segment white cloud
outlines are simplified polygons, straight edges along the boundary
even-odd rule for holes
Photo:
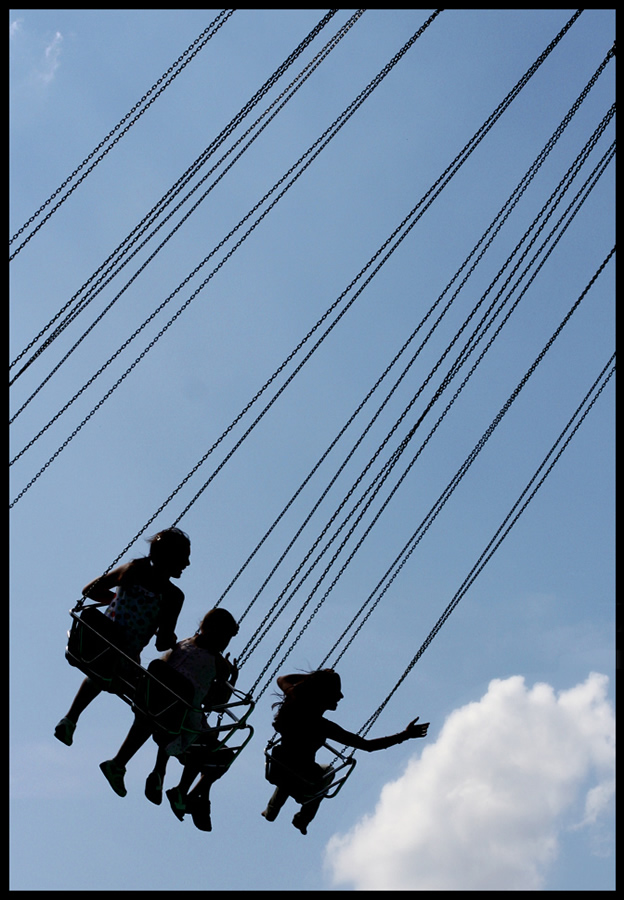
[[[12,72],[12,79],[16,78],[20,72],[32,83],[47,85],[52,82],[60,66],[63,42],[63,36],[60,31],[55,31],[52,38],[41,39],[23,28],[23,19],[15,19],[9,24],[10,38],[12,43],[11,58],[14,68]]]
[[[63,37],[61,33],[57,31],[52,40],[45,48],[43,63],[38,72],[38,76],[40,80],[47,84],[51,82],[60,64],[60,59]]]
[[[561,833],[568,828],[580,799],[585,818],[573,827],[591,826],[610,805],[614,790],[615,715],[606,697],[608,678],[593,672],[584,683],[558,694],[547,684],[537,684],[529,690],[521,676],[492,681],[482,699],[454,711],[447,719],[435,743],[424,747],[420,758],[412,757],[402,777],[383,788],[376,809],[345,835],[333,835],[326,848],[326,864],[336,886],[345,884],[358,890],[541,890],[550,863],[556,858]]]

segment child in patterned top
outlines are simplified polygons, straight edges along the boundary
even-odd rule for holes
[[[104,614],[120,626],[121,650],[140,663],[140,653],[154,635],[156,635],[156,649],[162,651],[174,647],[177,640],[175,629],[184,599],[184,593],[169,580],[179,578],[190,563],[190,538],[178,528],[169,528],[149,538],[150,548],[148,557],[132,560],[90,582],[83,590],[83,596],[98,601],[110,601]],[[89,676],[82,683],[70,708],[55,728],[55,737],[68,746],[72,744],[75,728],[81,714],[102,690]]]

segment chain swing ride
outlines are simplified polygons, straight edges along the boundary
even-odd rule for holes
[[[263,610],[237,662],[246,675],[248,663],[265,639],[272,641],[268,656],[247,691],[230,684],[231,699],[204,711],[216,716],[214,753],[226,746],[232,750],[229,766],[253,738],[252,713],[333,591],[502,332],[614,158],[615,140],[605,147],[615,117],[615,103],[589,133],[541,208],[376,447],[284,585]],[[49,356],[63,333],[153,239],[155,249],[12,414],[12,425],[206,198],[366,13],[359,9],[339,28],[248,127],[244,123],[331,24],[339,10],[330,10],[93,274],[11,361],[11,387],[19,386],[22,376]],[[361,431],[237,620],[240,623],[260,606],[261,597],[401,386],[404,385],[437,329],[522,202],[553,150],[615,56],[615,46],[608,49],[591,77],[470,252],[236,572],[214,605],[219,607],[323,465],[354,424]],[[120,552],[106,571],[113,569],[240,425],[242,433],[182,510],[169,525],[176,528],[481,144],[580,17],[578,9],[345,288]],[[10,503],[12,510],[177,321],[420,38],[450,11],[436,9],[332,123],[106,361],[10,460],[11,467],[33,446],[143,333],[201,271],[201,282]],[[169,740],[184,733],[197,737],[192,715],[194,708],[184,680],[158,659],[144,667],[120,649],[111,621],[100,610],[102,604],[81,598],[72,609],[66,660],[150,721],[154,733]],[[320,652],[319,669],[329,665],[333,670],[352,646],[425,535],[582,303],[610,265],[616,247],[607,250],[572,300],[570,306],[456,472],[330,647]],[[365,737],[465,594],[529,504],[615,374],[615,353],[609,355],[562,430],[422,644],[358,733]],[[13,261],[150,106],[239,10],[223,10],[107,136],[11,238]],[[309,802],[335,797],[355,768],[355,752],[326,745],[332,755],[335,776],[331,784],[310,793]],[[274,734],[266,748],[267,761],[280,740]],[[170,226],[175,213],[187,205],[183,217]],[[289,626],[277,625],[288,608]],[[235,139],[221,157],[216,159],[230,138]]]

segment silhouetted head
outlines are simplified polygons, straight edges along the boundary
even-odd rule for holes
[[[338,703],[343,697],[341,689],[341,680],[339,675],[333,669],[322,669],[311,673],[306,681],[302,683],[305,687],[305,691],[310,701],[317,704],[324,710],[336,709]]]
[[[182,572],[190,563],[190,554],[191,546],[189,536],[178,528],[173,527],[160,532],[149,539],[150,548],[149,557],[153,565],[170,577],[179,578]]]
[[[322,669],[305,674],[288,691],[279,704],[273,723],[275,729],[283,735],[297,731],[301,726],[302,721],[313,720],[322,716],[326,710],[335,710],[339,701],[343,697],[340,676],[332,669]]]
[[[200,625],[198,633],[204,641],[209,641],[211,647],[220,652],[226,649],[229,642],[238,632],[239,628],[238,624],[230,612],[222,608],[212,608],[204,617]]]
[[[294,685],[289,695],[289,699],[299,707],[305,707],[316,710],[323,710],[336,709],[338,703],[342,696],[340,675],[331,669],[322,669],[305,674],[298,683]]]

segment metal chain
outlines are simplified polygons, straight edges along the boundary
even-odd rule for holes
[[[365,602],[322,661],[320,667],[324,666],[345,635],[349,632],[358,617],[370,602],[378,590],[384,585],[377,598],[368,611],[347,643],[331,665],[334,669],[357,635],[405,565],[418,544],[448,498],[445,494],[449,489],[450,484],[427,515],[421,524],[386,571]],[[611,358],[582,402],[581,407],[585,401],[615,357],[615,353]],[[508,520],[519,502],[518,500],[499,529],[497,535]],[[460,479],[464,470],[463,465],[453,480],[452,485],[456,484],[456,479]],[[521,497],[527,492],[529,486],[526,487]],[[605,382],[599,392],[600,394],[606,383]],[[579,413],[580,406],[575,415]],[[592,402],[592,406],[595,401],[597,397]],[[548,455],[552,453],[552,448]]]
[[[11,261],[42,226],[65,201],[99,163],[148,109],[222,26],[236,10],[222,11],[204,31],[152,86],[126,115],[85,159],[16,233],[10,240],[10,245],[40,214],[74,178],[94,156],[124,124],[155,90],[159,88],[149,101],[125,127],[66,194],[44,218],[8,259]],[[168,82],[162,83],[168,77]]]
[[[222,131],[220,135],[212,142],[158,202],[91,277],[20,354],[11,365],[16,363],[60,316],[95,277],[114,259],[117,254],[124,255],[127,250],[121,252],[125,245],[132,246],[147,227],[159,216],[162,211],[196,174],[210,156],[235,129],[251,110],[273,86],[283,73],[302,52],[338,10],[330,10],[300,44],[278,68]]]
[[[64,305],[17,356],[10,364],[9,369],[13,368],[42,337],[52,326],[57,320],[74,302],[90,283],[105,267],[115,256],[134,233],[138,229],[135,229],[82,286]],[[11,385],[40,354],[62,330],[61,326],[52,335],[48,337],[44,343],[26,363],[10,383]],[[165,196],[166,198],[172,189]],[[140,228],[142,223],[136,228]],[[217,27],[221,27],[222,23]]]
[[[23,448],[11,461],[9,465],[15,463],[83,393],[154,319],[164,308],[192,279],[201,269],[229,240],[287,178],[310,152],[311,147],[288,171],[254,206],[238,223],[188,275],[178,286],[122,344],[100,368]],[[152,348],[258,225],[320,152],[335,135],[346,119],[344,119],[306,164],[237,242],[141,353],[62,446],[41,470],[41,475],[49,464],[86,423]],[[281,73],[312,39],[317,32],[330,17],[329,13],[316,27],[264,85],[263,90],[277,79],[277,72]],[[314,148],[332,130],[331,126],[312,146]],[[36,481],[36,476],[26,488]],[[261,94],[259,90],[254,99]]]
[[[393,564],[383,577],[339,638],[329,652],[321,665],[323,665],[327,658],[336,648],[338,644],[348,632],[358,616],[369,603],[377,590],[403,555],[403,560],[392,576],[391,580],[386,584],[383,590],[338,657],[339,660],[350,645],[361,628],[392,583],[405,563],[435,519],[473,462],[480,449],[475,448],[442,493],[419,527],[407,543]],[[609,152],[599,165],[602,169],[588,189],[576,208],[570,215],[568,220],[516,300],[476,361],[442,414],[427,438],[429,440],[459,395],[507,321],[556,245],[593,188],[612,157],[613,153]],[[513,292],[538,257],[537,253],[509,293]],[[556,228],[551,233],[545,240],[539,252],[542,251],[554,233]],[[572,203],[557,224],[556,229],[568,214],[572,206]],[[574,199],[573,204],[577,200],[583,190],[587,185],[587,181],[583,188]],[[477,340],[483,337],[483,331]]]
[[[558,461],[615,372],[615,363],[579,420],[534,488],[512,519],[511,518],[559,443],[567,431],[608,367],[615,358],[614,353],[606,366],[565,427],[532,477],[518,499],[489,543],[415,655],[412,659],[395,685],[385,699],[358,732],[362,736],[366,735],[392,697],[406,678],[463,597],[526,509]]]
[[[573,19],[569,22],[567,27],[571,27],[570,26],[572,22],[577,17],[576,16],[580,14],[580,10],[575,16],[574,18],[573,16]],[[568,29],[566,28],[562,33],[562,34],[566,32],[564,31]],[[544,53],[542,56],[545,58],[545,57]],[[553,44],[554,46],[554,41]]]
[[[511,309],[507,314],[504,319],[499,325],[496,331],[476,361],[449,403],[443,412],[416,454],[411,461],[405,471],[380,509],[355,548],[335,579],[303,627],[296,638],[282,658],[279,665],[283,663],[286,658],[290,654],[308,626],[317,613],[344,570],[350,562],[354,555],[387,505],[394,494],[398,489],[400,485],[433,435],[464,388],[467,382],[474,372],[491,346],[510,316],[524,294],[533,281],[546,260],[558,242],[570,223],[570,222],[580,207],[587,197],[589,193],[600,176],[598,175],[579,204],[577,208],[571,215],[569,220],[542,260],[537,268],[523,289],[520,295],[514,303]],[[336,553],[315,586],[315,587],[297,614],[294,620],[287,630],[286,633],[280,642],[259,676],[252,690],[255,690],[257,686],[282,647],[297,621],[302,614],[305,608],[310,601],[314,593],[327,572],[346,543],[346,542],[361,519],[365,511],[371,503],[373,498],[387,477],[391,469],[412,438],[416,430],[422,422],[426,414],[431,408],[441,394],[442,390],[446,387],[450,380],[456,373],[459,367],[457,364],[453,364],[449,373],[436,393],[435,397],[428,406],[417,422],[403,440],[401,444],[393,456],[387,464],[387,471],[383,470],[379,477],[383,474],[383,480],[375,490],[374,494],[372,495],[363,511],[360,514],[356,522],[352,527],[347,536],[343,541],[339,549]],[[474,460],[490,436],[504,414],[499,413],[499,417],[482,438],[469,459],[465,464],[465,469],[461,470],[456,477],[460,480]],[[468,354],[465,351],[465,347],[460,356],[461,361],[460,365],[463,365],[467,357],[474,349],[477,343],[473,340],[474,333],[469,340],[468,344],[472,344]],[[542,353],[538,361],[534,364],[534,368],[536,366],[547,351],[554,340],[558,333],[556,332]],[[518,280],[513,289],[517,286],[537,257],[538,254],[536,254],[533,261],[526,268],[524,273]],[[572,313],[576,307],[581,301],[583,297],[593,282],[592,281],[584,293],[568,315],[568,319]],[[550,240],[556,229],[554,229],[545,241],[543,247]],[[258,696],[265,691],[272,679],[269,679]],[[603,167],[602,172],[610,160],[610,156],[606,161],[607,162],[601,161]],[[514,399],[521,388],[517,388],[517,392],[515,396],[507,402],[510,406]],[[608,258],[606,259],[598,273],[594,277],[594,281],[608,260]],[[481,340],[486,330],[482,330],[477,340]],[[564,321],[560,326],[558,331],[560,331],[567,319],[564,319]],[[574,202],[576,201],[582,192],[582,189],[577,195]],[[570,210],[573,204],[570,204],[566,213]],[[350,515],[352,515],[357,507],[357,504],[356,506]],[[348,517],[340,528],[342,528],[348,519]],[[323,551],[323,554],[329,545],[329,543]],[[309,553],[304,562],[306,561],[310,554]],[[318,557],[314,564],[315,565],[318,561]],[[563,220],[564,216],[562,216],[560,222]],[[449,493],[444,502],[448,499]],[[337,536],[335,534],[332,540]],[[301,565],[297,571],[300,571]],[[529,375],[524,378],[528,379]],[[452,488],[453,491],[456,484]],[[241,661],[244,662],[245,658]],[[288,599],[292,599],[292,596]],[[361,498],[360,503],[363,498]],[[327,529],[325,529],[324,534]],[[290,583],[292,583],[292,578]],[[298,589],[299,584],[296,589]]]
[[[224,257],[106,394],[97,405],[15,499],[10,505],[11,509],[93,415],[111,395],[208,283],[211,279],[267,215],[335,135],[400,59],[438,13],[434,13],[384,68],[274,186],[263,197],[230,232],[145,321],[56,415],[13,459],[12,464],[40,437],[93,382],[164,307],[194,276],[207,262],[293,172],[310,153],[315,150],[305,164]],[[178,492],[207,457],[207,453],[173,493]],[[192,500],[177,521],[181,518],[204,490],[207,483]],[[229,432],[244,414],[244,410],[224,433],[217,443]],[[312,330],[317,328],[339,301],[336,301]],[[276,377],[278,373],[287,363],[285,362],[264,387]]]
[[[506,109],[583,11],[578,9],[565,26],[526,72],[494,111],[417,204],[410,212],[346,289],[282,365],[266,383],[230,427],[213,446],[166,501],[148,523],[152,522],[156,516],[203,463],[229,430],[235,425],[248,409],[258,398],[311,335],[400,232],[423,204],[426,199],[430,198],[417,218],[413,220],[384,258],[340,314],[340,318],[377,271],[407,234],[455,173],[473,151],[493,125]],[[176,525],[214,477],[214,473],[190,502],[183,512],[176,520]],[[277,398],[286,385],[284,385],[256,420],[257,422]],[[438,10],[425,24],[423,28],[429,24],[441,10]],[[296,370],[286,383],[292,379],[303,363]],[[328,331],[338,322],[337,318]],[[141,530],[133,540],[140,536]],[[243,437],[249,433],[250,427]],[[240,445],[240,440],[234,449]]]
[[[43,329],[39,333],[10,365],[14,365],[39,339],[73,302],[76,298],[99,273],[114,259],[117,254],[124,255],[127,251],[121,252],[125,244],[132,246],[147,227],[158,217],[161,212],[197,173],[206,160],[224,141],[234,130],[250,111],[270,89],[291,63],[300,55],[310,42],[332,17],[336,11],[330,10],[316,26],[273,74],[236,115],[220,134],[201,154],[124,240],[119,246]],[[38,352],[30,361],[36,358]]]
[[[534,162],[484,234],[405,343],[331,443],[223,591],[216,604],[220,604],[288,510],[389,373],[462,272],[491,231],[490,237],[459,286],[418,348],[384,399],[376,412],[315,504],[239,619],[240,623],[252,607],[310,520],[385,406],[402,381],[474,270],[490,246],[565,129],[613,55],[612,49],[592,77]]]
[[[264,212],[237,244],[158,335],[156,341],[164,333],[182,311],[207,283],[225,261],[268,213],[272,208],[335,134],[401,58],[442,10],[437,10],[406,43],[403,47],[336,120],[291,168],[222,241],[196,268],[143,324],[135,332],[109,360],[28,445],[14,458],[13,462],[22,455],[98,376],[107,366],[138,334],[197,272],[210,258],[286,179],[312,150],[321,144],[302,169]],[[581,11],[577,11],[560,33],[543,52],[472,138],[460,153],[419,202],[421,203],[430,195],[456,163],[460,166],[510,104],[578,16]],[[420,216],[437,195],[438,191],[420,213]],[[373,259],[381,252],[393,236],[390,237]],[[134,364],[117,383],[118,385],[134,366]],[[143,353],[140,358],[153,346],[154,341]],[[324,144],[320,143],[330,134]],[[284,69],[285,63],[277,71]],[[412,211],[403,222],[409,219]],[[322,26],[320,22],[317,29]]]
[[[308,553],[291,578],[286,587],[278,597],[265,618],[250,640],[247,646],[243,652],[243,663],[252,651],[248,649],[268,620],[299,572],[310,557],[312,553],[356,488],[361,481],[373,462],[405,417],[412,406],[443,360],[457,340],[464,329],[472,317],[499,276],[497,276],[492,283],[482,298],[470,314],[462,327],[451,342],[447,349],[417,393],[408,405],[393,428],[380,447],[340,505]],[[476,345],[482,338],[487,330],[493,322],[495,317],[501,312],[502,306],[498,309],[488,324],[484,328],[483,324],[487,319],[506,286],[508,285],[513,275],[517,270],[520,264],[518,263],[493,302],[454,363],[440,385],[432,399],[423,413],[403,441],[401,445],[392,458],[386,465],[391,467],[396,461],[398,457],[403,451],[424,419],[427,414],[442,394],[459,369],[465,362],[467,358],[473,351]],[[430,439],[442,420],[446,415],[469,379],[472,375],[497,336],[508,319],[516,305],[517,305],[550,254],[567,228],[570,222],[586,198],[587,195],[594,185],[591,186],[585,196],[576,209],[550,249],[510,310],[483,351],[449,404],[442,414],[436,425],[420,449],[419,454]],[[514,254],[535,225],[549,204],[547,202],[537,217],[533,224],[528,230],[517,246],[515,251],[511,255],[499,273],[500,274],[509,263]],[[323,550],[321,555],[326,551],[339,532],[345,525],[348,520],[353,514],[366,495],[365,493],[330,541]],[[521,262],[548,220],[553,211],[552,209],[538,230],[537,234],[533,239],[519,261]],[[274,616],[273,620],[265,629],[265,634],[281,613],[301,584],[301,581],[291,595],[284,603],[279,613]],[[509,295],[515,290],[521,280],[528,271],[538,257],[537,253],[534,258],[517,281]],[[573,204],[570,204],[564,215],[543,244],[544,248],[569,211]],[[367,490],[367,492],[371,490],[377,480],[383,475],[383,479],[387,478],[389,472],[384,469]],[[596,168],[603,164],[603,172],[609,160],[604,161],[609,154],[609,150]],[[577,195],[573,203],[577,200],[596,170],[594,170],[588,181]],[[377,493],[381,485],[378,485],[374,492]],[[410,468],[415,461],[416,456],[410,464]],[[372,498],[368,501],[366,509],[370,504]],[[319,556],[312,567],[320,560]],[[561,198],[560,196],[555,206],[560,202]],[[359,522],[363,514],[362,512],[357,522]],[[310,569],[306,576],[310,574]],[[260,638],[255,644],[259,643]],[[553,197],[557,192],[555,190]]]
[[[90,303],[175,214],[224,161],[249,135],[269,113],[274,107],[278,107],[202,195],[186,213],[123,287],[96,318],[58,363],[21,406],[10,420],[10,424],[18,417],[37,394],[126,291],[194,212],[213,189],[299,89],[363,14],[365,10],[358,10],[340,29],[243,134],[212,167],[189,192],[166,216],[130,255],[118,265],[119,261],[156,219],[144,227],[115,263],[110,266],[87,292],[79,307],[71,313],[66,318],[48,338],[10,383],[10,386],[34,360]],[[103,266],[79,290],[69,303],[73,302],[89,283],[101,270]]]

